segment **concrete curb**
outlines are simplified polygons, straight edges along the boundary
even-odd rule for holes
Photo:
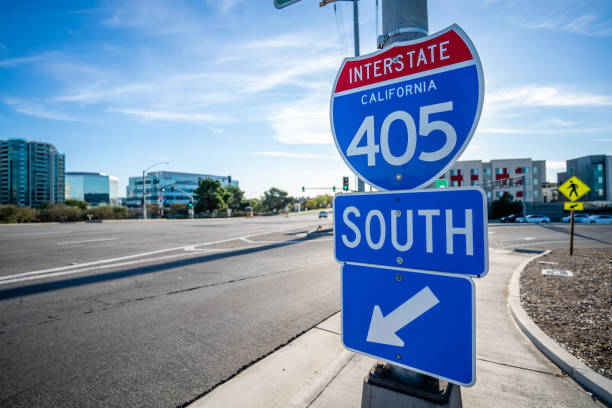
[[[523,332],[539,350],[580,385],[606,403],[612,405],[612,381],[597,373],[568,352],[553,340],[538,327],[530,318],[522,307],[520,300],[520,277],[522,272],[529,263],[534,260],[551,252],[546,250],[544,253],[530,258],[521,264],[513,273],[509,286],[508,306],[512,316]]]

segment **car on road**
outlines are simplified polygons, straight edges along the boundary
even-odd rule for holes
[[[550,223],[550,218],[546,216],[533,214],[530,214],[523,218],[524,217],[519,217],[516,222],[527,223]]]
[[[574,216],[574,221],[577,223],[582,222],[582,220],[589,217],[589,214],[583,213],[575,213]],[[571,221],[571,214],[570,216],[566,216],[561,218],[561,222],[568,223]]]
[[[319,218],[327,218],[327,212],[325,211],[320,211],[319,214]]]
[[[612,224],[612,215],[591,215],[591,216],[587,218],[580,221],[581,223],[600,224]]]
[[[503,217],[500,218],[500,222],[504,223],[517,222],[517,219],[521,217],[521,215],[519,214],[513,214]]]

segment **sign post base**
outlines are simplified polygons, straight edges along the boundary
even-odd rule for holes
[[[460,387],[451,383],[442,383],[437,379],[423,374],[420,381],[416,383],[407,383],[392,375],[391,364],[378,362],[372,368],[364,380],[362,391],[362,408],[402,407],[419,408],[462,408],[462,403]]]

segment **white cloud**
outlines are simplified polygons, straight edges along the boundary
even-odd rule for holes
[[[517,88],[503,89],[486,95],[485,100],[487,104],[501,104],[505,107],[525,106],[532,107],[557,107],[596,106],[603,107],[612,106],[612,97],[608,95],[570,90],[565,87],[541,86],[534,85]]]
[[[269,151],[262,152],[254,152],[249,154],[259,156],[282,157],[300,159],[337,159],[338,157],[337,155],[333,156],[331,155],[323,155],[308,153],[293,153],[289,152]]]
[[[110,111],[138,117],[140,120],[147,121],[159,121],[182,122],[197,122],[201,123],[220,122],[226,122],[230,120],[226,117],[219,116],[203,113],[190,113],[165,111],[147,110],[125,109],[110,109]]]
[[[561,32],[565,32],[594,37],[606,37],[612,35],[612,21],[607,0],[596,1],[555,0],[553,7],[549,1],[519,0],[501,2],[496,7],[505,14],[510,22],[520,27],[536,30],[545,30]]]
[[[543,135],[566,134],[580,134],[589,133],[608,132],[612,131],[612,127],[608,126],[596,127],[590,127],[578,126],[570,128],[548,127],[550,128],[535,128],[532,126],[518,128],[508,127],[490,127],[482,126],[477,128],[477,132],[488,134],[524,134]]]
[[[331,131],[329,120],[329,108],[327,97],[314,97],[284,106],[279,107],[277,114],[272,115],[267,118],[275,132],[275,137],[279,142],[289,144],[333,144],[333,138]]]
[[[16,111],[23,114],[41,118],[60,121],[82,121],[82,120],[68,114],[58,111],[51,110],[43,105],[39,103],[21,99],[6,99],[5,102],[8,105],[13,106]]]
[[[31,62],[43,60],[48,58],[52,53],[43,53],[43,54],[26,57],[11,58],[0,60],[0,67],[7,66],[14,66]]]

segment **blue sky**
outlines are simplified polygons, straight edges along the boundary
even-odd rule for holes
[[[317,0],[303,0],[282,10],[274,9],[272,0],[220,0],[64,1],[39,1],[25,2],[2,1],[0,17],[0,139],[15,137],[51,142],[66,155],[67,171],[101,171],[120,177],[120,194],[124,196],[126,180],[157,161],[171,162],[155,168],[233,176],[249,196],[258,196],[273,185],[300,197],[302,185],[313,187],[341,186],[341,176],[350,174],[335,148],[329,126],[329,102],[332,85],[343,58],[353,55],[352,3],[342,2],[320,8]],[[555,172],[563,168],[565,160],[589,154],[612,153],[612,6],[609,1],[453,1],[429,0],[429,30],[433,33],[457,22],[473,40],[482,60],[486,85],[485,103],[480,124],[462,159],[530,158],[548,161],[548,180],[555,180]],[[361,54],[376,51],[377,18],[375,0],[360,0]]]

